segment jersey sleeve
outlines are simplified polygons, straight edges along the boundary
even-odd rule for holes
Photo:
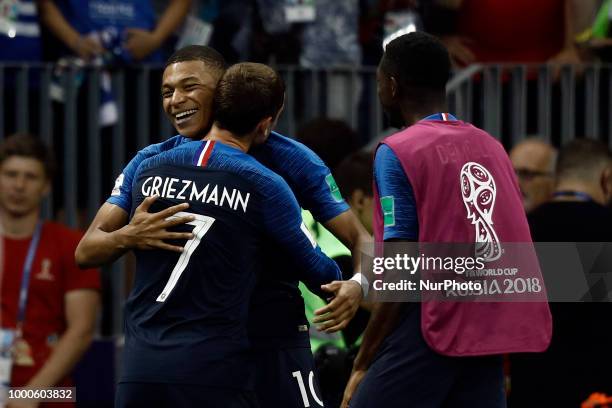
[[[383,240],[393,239],[416,240],[418,236],[418,222],[414,192],[397,156],[389,146],[382,144],[377,150],[374,162],[374,176],[380,200],[377,204],[381,206],[383,217],[384,232]]]
[[[303,144],[272,131],[265,144],[256,148],[253,154],[260,162],[273,171],[283,177],[295,195],[301,207],[310,211],[318,222],[324,223],[350,209],[342,196],[330,170],[320,158],[310,149]]]
[[[74,257],[74,253],[79,242],[82,236],[80,232],[67,229],[60,229],[57,234],[62,236],[58,238],[61,243],[62,257],[62,264],[64,280],[64,293],[75,290],[82,289],[86,289],[101,290],[101,279],[99,270],[91,268],[85,269],[80,269],[76,264]]]
[[[111,195],[105,202],[119,206],[129,214],[132,208],[131,203],[131,192],[132,184],[137,169],[141,162],[160,153],[171,149],[185,142],[187,140],[184,136],[177,135],[161,143],[150,145],[139,151],[123,170],[121,174],[117,178],[113,189]]]
[[[300,208],[296,199],[286,182],[282,178],[277,176],[267,184],[263,206],[263,220],[266,231],[277,244],[281,246],[281,250],[288,254],[298,269],[298,277],[312,292],[325,296],[320,287],[322,285],[342,278],[337,264],[323,253],[302,220]]]

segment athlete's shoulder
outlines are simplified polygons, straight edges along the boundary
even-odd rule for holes
[[[196,152],[200,149],[203,144],[203,141],[189,141],[187,140],[173,148],[161,152],[154,156],[147,158],[140,163],[138,170],[141,172],[151,168],[166,164],[185,165],[193,164]]]
[[[322,160],[314,151],[302,143],[296,140],[283,135],[277,132],[273,131],[270,135],[264,146],[277,152],[280,151],[288,155],[305,156],[310,161],[315,164],[325,166]]]

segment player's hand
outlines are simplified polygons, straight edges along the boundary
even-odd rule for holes
[[[161,43],[157,37],[153,32],[136,28],[126,28],[127,40],[125,44],[125,48],[135,60],[141,60],[160,47]]]
[[[321,286],[322,290],[333,293],[333,298],[328,305],[315,311],[315,317],[312,322],[319,325],[318,330],[330,333],[336,332],[345,328],[353,317],[358,309],[363,296],[362,288],[359,283],[353,280],[335,281]]]
[[[359,385],[362,381],[367,371],[365,370],[353,369],[350,377],[348,381],[344,392],[343,399],[341,404],[341,408],[349,408],[349,404],[353,396]]]
[[[163,240],[188,240],[193,238],[193,233],[168,232],[168,228],[187,223],[195,219],[195,216],[188,216],[178,217],[168,220],[168,218],[177,213],[185,210],[189,207],[189,203],[184,203],[173,206],[156,213],[149,213],[149,208],[156,200],[158,196],[152,196],[144,199],[142,203],[136,208],[134,215],[129,224],[121,229],[125,247],[133,249],[162,249],[177,252],[183,252],[183,247],[168,244]]]

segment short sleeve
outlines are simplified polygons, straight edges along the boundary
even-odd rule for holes
[[[389,146],[382,144],[377,150],[374,163],[374,176],[380,200],[376,205],[380,205],[383,218],[384,231],[383,240],[393,239],[416,240],[418,236],[418,221],[414,193],[408,178],[405,173],[398,158]]]
[[[187,141],[185,137],[178,135],[160,143],[151,145],[139,151],[133,159],[128,164],[117,178],[110,197],[105,202],[119,206],[129,214],[132,208],[131,201],[131,193],[132,183],[137,169],[141,162],[160,153],[171,149]]]
[[[282,177],[287,183],[295,195],[301,207],[310,211],[318,222],[324,223],[348,210],[349,206],[343,198],[330,170],[320,157],[305,145],[275,132],[272,132],[265,144],[257,148],[253,154],[256,159]]]

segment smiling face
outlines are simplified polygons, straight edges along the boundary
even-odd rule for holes
[[[186,137],[197,139],[204,137],[211,125],[212,105],[214,92],[218,81],[222,73],[207,66],[202,60],[178,62],[170,65],[164,70],[162,81],[162,88],[163,108],[169,119],[180,134]]]

